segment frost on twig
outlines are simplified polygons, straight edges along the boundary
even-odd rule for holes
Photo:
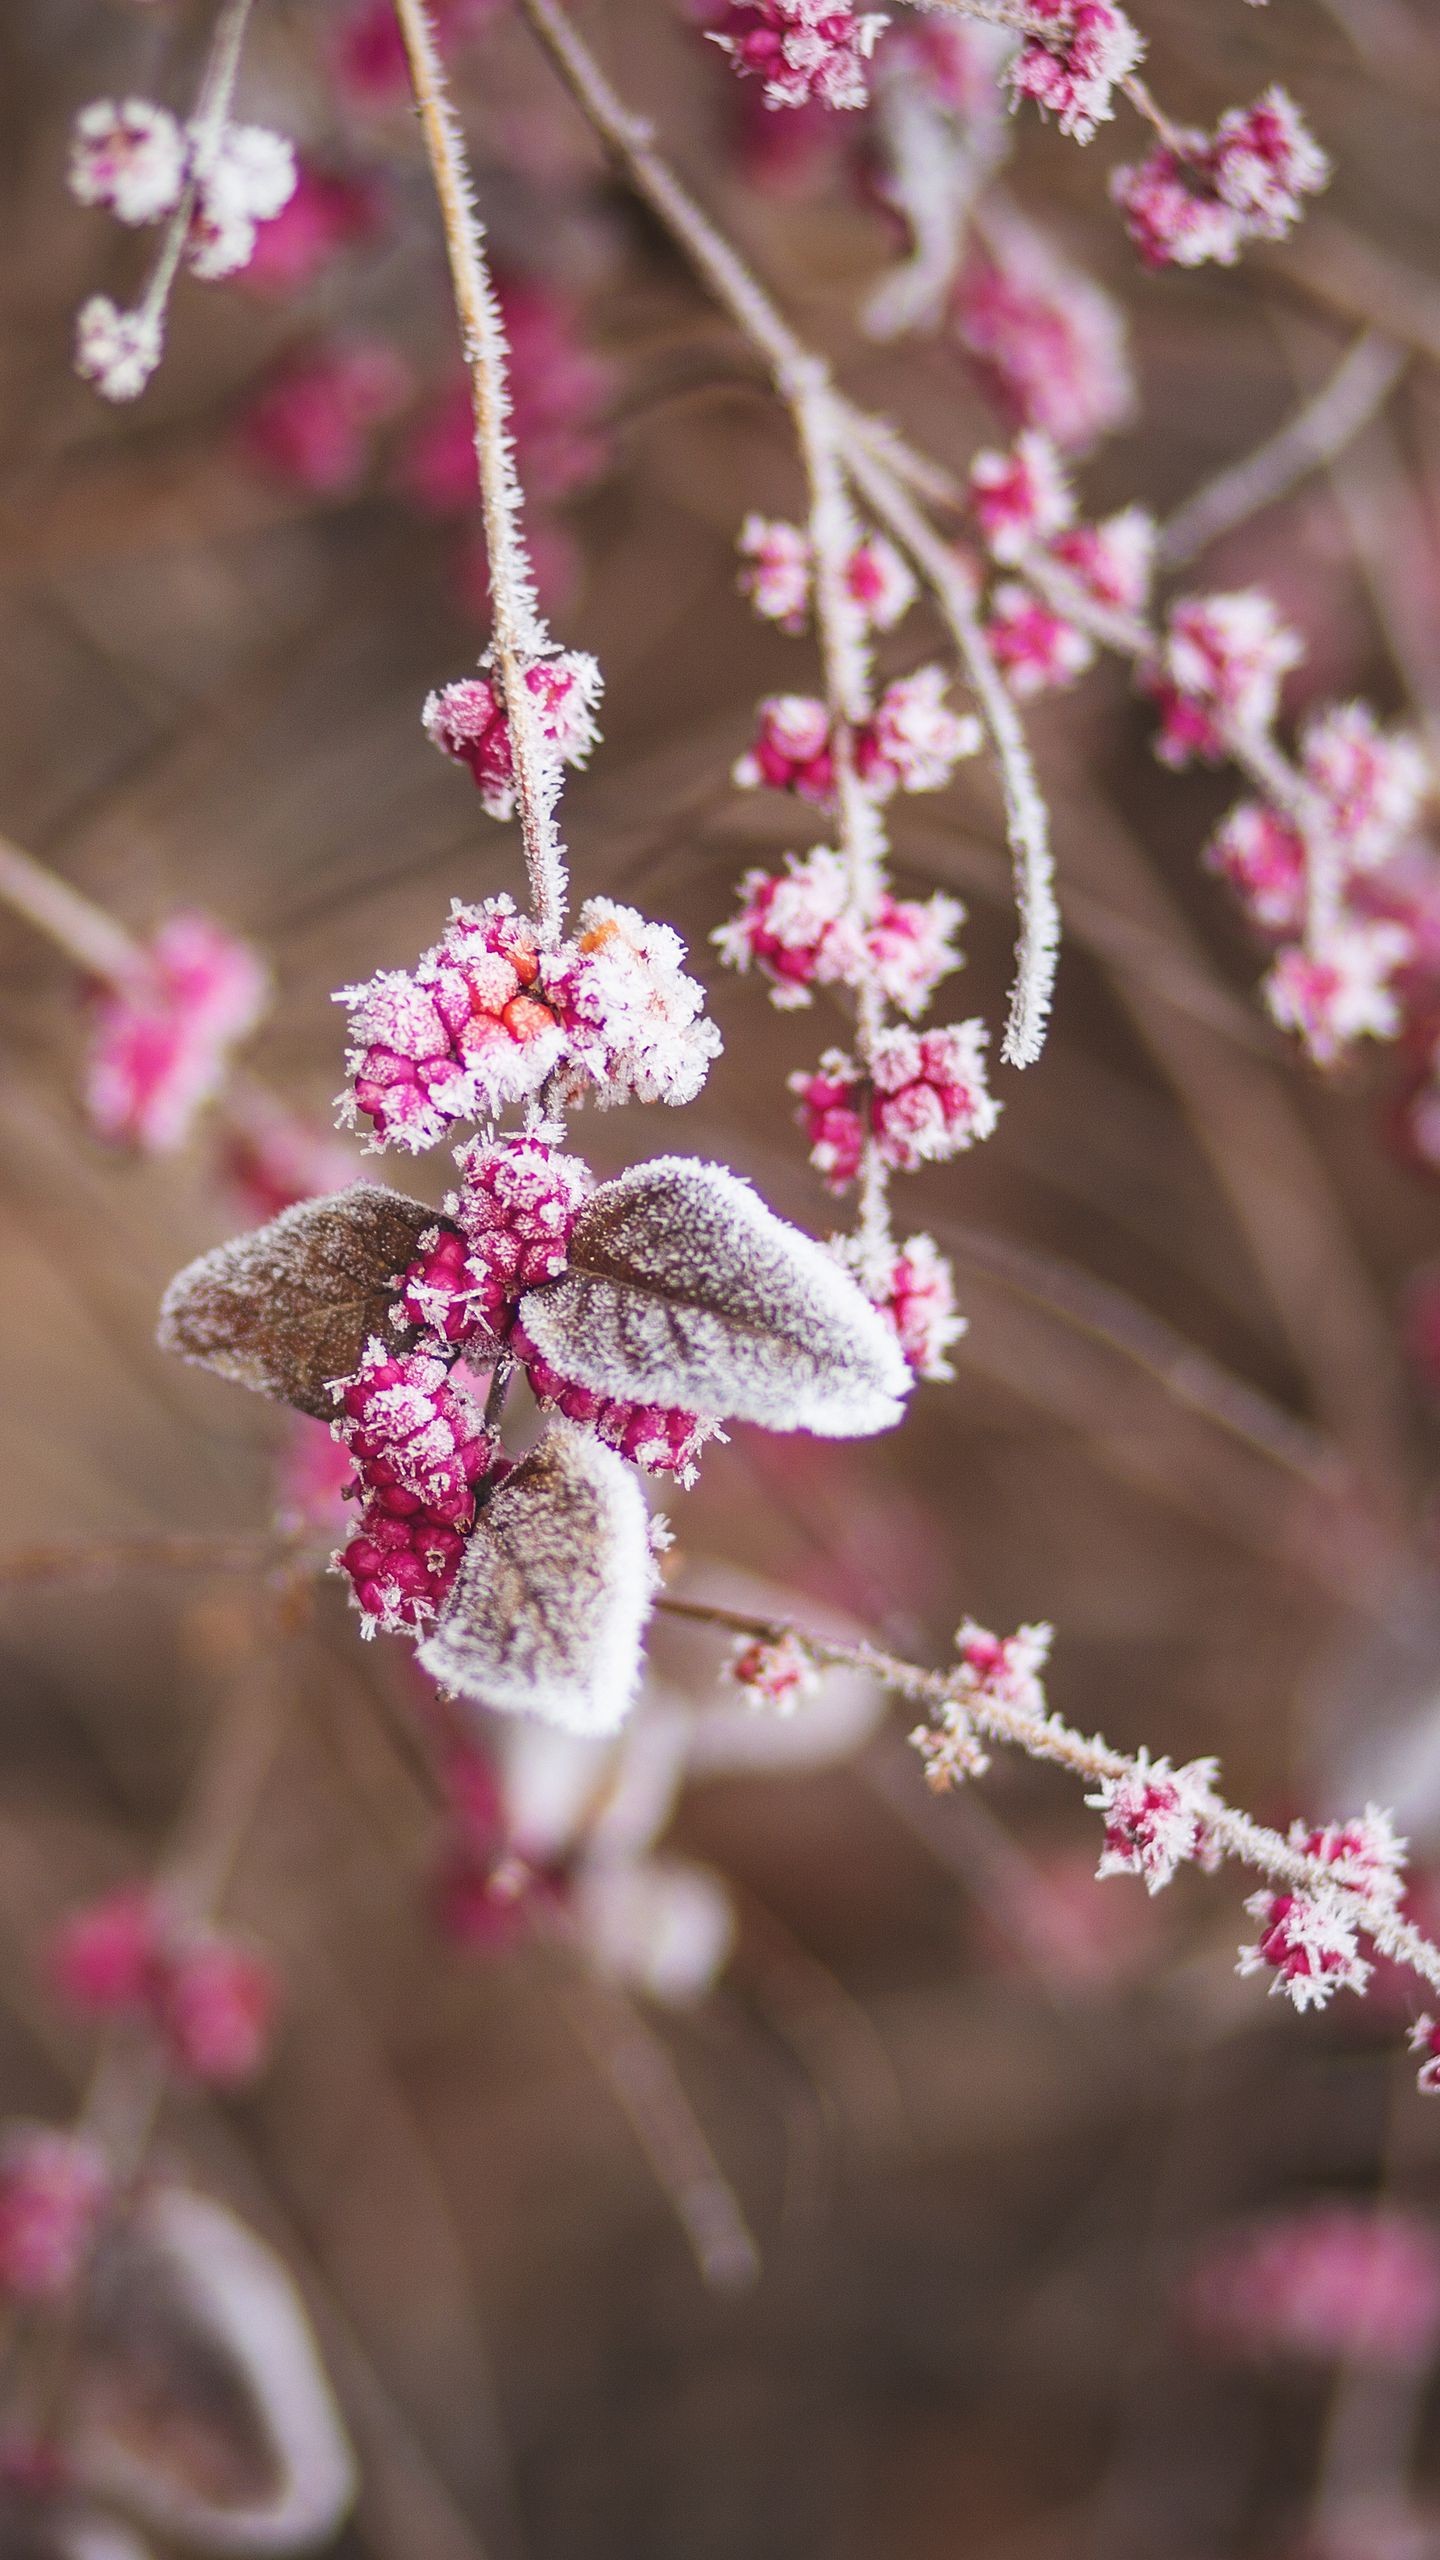
[[[893,1334],[850,1277],[822,1247],[776,1217],[745,1183],[719,1166],[685,1158],[662,1158],[635,1168],[598,1190],[581,1213],[570,1240],[568,1273],[522,1301],[521,1323],[547,1359],[601,1393],[687,1406],[709,1415],[839,1437],[875,1432],[897,1422],[911,1380]]]
[[[328,1421],[335,1415],[330,1383],[354,1372],[372,1335],[394,1336],[390,1316],[396,1277],[415,1257],[421,1236],[436,1224],[432,1208],[385,1189],[362,1184],[332,1198],[301,1202],[270,1223],[202,1256],[178,1274],[163,1300],[158,1335],[160,1347],[255,1391]]]
[[[495,1710],[538,1714],[575,1733],[602,1734],[618,1729],[631,1703],[639,1675],[642,1633],[650,1610],[653,1571],[643,1497],[629,1468],[594,1437],[558,1421],[528,1458],[499,1486],[480,1514],[438,1629],[419,1649],[419,1661],[445,1689]]]

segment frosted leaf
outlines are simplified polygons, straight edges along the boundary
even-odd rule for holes
[[[419,1649],[419,1661],[443,1688],[496,1710],[540,1715],[573,1733],[597,1735],[616,1731],[629,1709],[639,1676],[641,1639],[654,1580],[642,1493],[627,1466],[592,1435],[566,1423],[554,1423],[545,1438],[499,1487],[479,1514],[438,1629]]]
[[[568,1272],[525,1296],[519,1313],[527,1334],[557,1369],[597,1392],[753,1422],[776,1431],[804,1429],[825,1437],[864,1436],[896,1423],[911,1379],[892,1332],[852,1279],[819,1244],[779,1219],[742,1180],[718,1166],[687,1158],[661,1158],[632,1169],[594,1192],[571,1233]]]
[[[621,1984],[667,2006],[687,2007],[709,1992],[731,1953],[736,1929],[734,1906],[722,1879],[707,1867],[671,1856],[629,1860],[598,1860],[583,1867],[576,1879],[576,1922],[593,1962]]]
[[[273,1221],[202,1256],[173,1279],[161,1307],[158,1345],[233,1382],[328,1421],[336,1414],[329,1382],[354,1374],[370,1336],[405,1347],[416,1339],[416,1327],[397,1335],[390,1315],[396,1280],[417,1253],[420,1236],[438,1223],[433,1208],[380,1186],[361,1184],[330,1198],[302,1201]]]
[[[113,2500],[142,2525],[192,2550],[225,2554],[289,2553],[329,2541],[353,2501],[355,2466],[300,2300],[280,2259],[224,2206],[186,2190],[162,2186],[147,2193],[132,2214],[115,2225],[97,2252],[78,2349],[72,2445],[76,2478],[85,2491]]]

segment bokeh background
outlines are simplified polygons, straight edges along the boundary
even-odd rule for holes
[[[929,1799],[895,1707],[751,1772],[720,1769],[683,1788],[664,1845],[723,1877],[737,1918],[732,1957],[703,2000],[617,2009],[582,1942],[540,1931],[465,1951],[434,1924],[435,1810],[417,1774],[403,1649],[362,1648],[337,1583],[282,1660],[283,1729],[227,1901],[281,1963],[286,2015],[273,2068],[234,2105],[177,2104],[160,2139],[279,2243],[307,2294],[365,2469],[343,2550],[423,2560],[1149,2560],[1311,2552],[1389,2560],[1439,2552],[1429,2356],[1255,2354],[1195,2316],[1192,2273],[1238,2217],[1383,2199],[1440,2237],[1440,2111],[1415,2094],[1401,1984],[1306,2022],[1233,1973],[1243,1885],[1188,1876],[1161,1900],[1091,1879],[1099,1827],[1058,1775],[1004,1764],[966,1798]],[[970,1334],[898,1434],[851,1448],[737,1432],[669,1511],[693,1588],[755,1576],[804,1618],[840,1614],[914,1660],[944,1663],[959,1619],[1055,1621],[1054,1700],[1075,1725],[1179,1757],[1218,1752],[1232,1797],[1275,1819],[1395,1800],[1423,1871],[1440,1856],[1440,1633],[1427,1384],[1405,1351],[1405,1292],[1436,1246],[1435,1184],[1398,1140],[1393,1057],[1317,1080],[1254,1005],[1260,957],[1197,858],[1226,779],[1162,774],[1124,670],[1104,666],[1030,722],[1054,817],[1068,932],[1052,1039],[984,1150],[914,1180],[904,1206],[955,1259]],[[209,20],[201,7],[53,0],[0,13],[4,193],[0,429],[0,828],[140,933],[178,903],[209,909],[269,955],[278,992],[251,1063],[320,1127],[342,1075],[335,989],[432,941],[450,900],[518,886],[518,846],[421,734],[419,702],[480,648],[473,519],[416,506],[403,456],[456,360],[428,184],[404,106],[348,102],[333,72],[339,0],[264,0],[247,51],[242,106],[372,193],[355,240],[297,287],[182,286],[163,372],[135,410],[106,411],[68,368],[75,305],[139,272],[136,242],[65,196],[67,125],[92,96],[190,94]],[[16,921],[0,919],[4,1537],[0,1539],[0,2100],[6,2114],[64,2116],[88,2050],[37,1984],[36,1951],[60,1910],[165,1856],[231,1690],[271,1641],[255,1575],[103,1567],[114,1538],[266,1531],[285,1434],[280,1418],[152,1348],[157,1299],[175,1268],[243,1220],[203,1135],[181,1158],[142,1162],[102,1148],[77,1103],[87,1024],[72,970]],[[743,867],[802,844],[790,806],[729,788],[758,693],[808,681],[807,648],[756,625],[733,585],[738,519],[799,506],[791,438],[750,359],[606,172],[527,32],[499,5],[455,56],[483,210],[510,288],[557,295],[594,371],[582,457],[554,459],[541,513],[558,630],[605,667],[604,746],[566,797],[575,882],[675,921],[710,978],[726,1054],[682,1126],[613,1113],[583,1131],[602,1170],[663,1144],[723,1157],[803,1225],[828,1221],[783,1086],[837,1031],[708,966]],[[1140,406],[1082,473],[1087,513],[1139,498],[1163,513],[1277,426],[1389,292],[1435,331],[1440,39],[1424,0],[1145,0],[1154,86],[1195,123],[1283,76],[1339,166],[1333,192],[1293,249],[1206,276],[1142,276],[1104,196],[1118,128],[1083,152],[1027,120],[1008,184],[1128,313]],[[875,348],[854,315],[894,244],[845,142],[760,171],[725,66],[669,0],[595,0],[584,23],[613,73],[852,389],[956,468],[997,423],[946,337]],[[1205,585],[1268,584],[1311,650],[1288,702],[1358,692],[1440,734],[1435,376],[1418,353],[1379,422],[1198,565]],[[338,488],[299,487],[253,422],[276,376],[340,332],[386,343],[411,387]],[[898,804],[901,879],[967,901],[965,1008],[999,1019],[1014,926],[992,787],[974,766],[942,798]],[[636,2022],[671,2065],[759,2250],[754,2283],[707,2285],[622,2095]],[[725,1645],[697,1636],[665,1654],[665,1695],[709,1713]],[[5,1550],[93,1545],[85,1574],[5,1576]],[[888,644],[898,669],[939,644],[911,622]]]

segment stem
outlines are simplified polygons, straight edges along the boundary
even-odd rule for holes
[[[169,300],[189,236],[204,174],[229,121],[241,54],[254,0],[228,0],[219,16],[190,131],[190,171],[180,198],[168,222],[153,269],[135,312],[153,334],[155,355],[158,362]]]
[[[941,1674],[906,1662],[863,1641],[823,1638],[784,1620],[763,1618],[713,1604],[687,1601],[664,1594],[655,1604],[665,1612],[751,1640],[798,1643],[817,1665],[866,1671],[894,1694],[933,1711],[961,1706],[970,1724],[990,1739],[1019,1749],[1031,1758],[1053,1763],[1088,1783],[1136,1776],[1140,1765],[1133,1756],[1112,1749],[1099,1735],[1087,1739],[1068,1726],[1058,1714],[1036,1710],[982,1690],[960,1674]],[[1215,1796],[1206,1815],[1207,1832],[1222,1852],[1277,1884],[1302,1891],[1345,1887],[1357,1921],[1381,1953],[1409,1967],[1440,1991],[1440,1947],[1351,1877],[1343,1862],[1329,1862],[1292,1847],[1283,1836]]]
[[[1383,407],[1409,365],[1409,353],[1378,331],[1368,330],[1356,339],[1326,382],[1273,435],[1242,460],[1215,475],[1175,512],[1161,531],[1159,555],[1168,568],[1187,567],[1212,544],[1288,494],[1302,477],[1335,459]]]
[[[149,967],[145,950],[113,918],[7,839],[0,838],[0,900],[58,947],[86,976],[113,987],[130,987]]]
[[[566,866],[553,815],[560,785],[560,764],[542,731],[527,672],[554,648],[538,608],[521,522],[522,498],[507,424],[510,412],[506,337],[489,269],[461,132],[451,103],[424,0],[394,0],[442,220],[463,349],[469,372],[493,618],[491,650],[510,730],[516,798],[536,923],[543,945],[554,948],[562,932],[566,899]]]

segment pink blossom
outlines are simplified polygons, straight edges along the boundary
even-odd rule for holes
[[[110,2180],[104,2152],[89,2136],[46,2127],[11,2127],[0,2145],[0,2291],[21,2302],[53,2302],[68,2294],[83,2270],[110,2194]]]
[[[1094,646],[1085,633],[1019,581],[1006,580],[993,589],[984,637],[1014,697],[1025,700],[1040,692],[1065,687],[1088,669],[1094,658]]]
[[[299,292],[312,283],[338,253],[370,237],[378,226],[380,199],[375,180],[300,162],[295,187],[285,205],[261,227],[243,276],[247,290],[276,296]]]
[[[563,1026],[567,1046],[561,1081],[564,1097],[574,1104],[589,1098],[604,1107],[628,1100],[681,1105],[696,1097],[721,1046],[720,1032],[704,1013],[704,989],[684,971],[685,945],[671,927],[645,920],[636,910],[604,898],[592,898],[580,908],[574,936],[544,967],[545,990]]]
[[[1248,2354],[1269,2353],[1404,2372],[1421,2370],[1440,2335],[1440,2241],[1430,2223],[1393,2209],[1324,2202],[1267,2218],[1213,2242],[1194,2270],[1188,2290],[1192,2311],[1215,2342]]]
[[[239,429],[241,448],[248,460],[280,482],[311,494],[330,497],[350,494],[362,484],[371,466],[375,428],[395,414],[408,392],[409,372],[399,352],[382,340],[337,341],[286,361],[245,407]]]
[[[1196,1859],[1207,1861],[1207,1817],[1218,1775],[1216,1762],[1207,1758],[1174,1769],[1168,1759],[1152,1760],[1142,1749],[1132,1770],[1114,1779],[1103,1779],[1085,1802],[1104,1815],[1104,1844],[1097,1875],[1102,1878],[1119,1874],[1139,1875],[1152,1895],[1171,1881],[1179,1865]]]
[[[982,737],[977,719],[968,714],[957,714],[942,700],[948,678],[943,668],[931,664],[886,686],[872,715],[855,733],[854,754],[857,774],[873,797],[883,801],[897,789],[908,794],[937,791],[947,786],[957,762],[978,752]]]
[[[252,2077],[264,2061],[273,2025],[277,1993],[273,1970],[255,1951],[218,1932],[200,1931],[179,1943],[164,1971],[157,2008],[157,2024],[173,2067],[187,2079],[220,2088],[236,2087]]]
[[[1321,957],[1296,944],[1280,950],[1262,987],[1266,1006],[1279,1027],[1297,1033],[1316,1064],[1329,1065],[1359,1037],[1393,1038],[1401,1026],[1401,1011],[1394,981],[1410,954],[1410,938],[1402,926],[1356,919],[1337,925],[1328,936]]]
[[[833,110],[862,108],[868,95],[865,67],[886,19],[878,14],[856,13],[847,0],[745,0],[727,13],[727,31],[708,30],[709,38],[728,54],[737,73],[761,78],[767,108],[795,108],[814,100]]]
[[[411,972],[387,971],[337,997],[350,1008],[352,1095],[341,1107],[373,1121],[377,1144],[397,1143],[413,1152],[437,1144],[454,1121],[486,1117],[538,1090],[563,1054],[564,1038],[555,1014],[539,987],[540,961],[532,927],[502,895],[474,908],[455,903],[445,933]]]
[[[558,1276],[565,1266],[568,1240],[591,1182],[588,1170],[578,1158],[563,1156],[539,1140],[517,1139],[497,1146],[477,1141],[457,1157],[463,1182],[446,1207],[460,1227],[437,1227],[422,1239],[422,1252],[403,1274],[403,1306],[409,1321],[424,1325],[453,1346],[502,1337],[521,1296],[530,1288]]]
[[[821,846],[802,859],[790,856],[786,873],[774,876],[755,869],[743,877],[741,913],[711,936],[726,962],[744,972],[753,961],[773,980],[772,999],[784,1009],[807,1004],[814,985],[874,983],[892,1004],[913,1016],[923,1010],[940,979],[960,964],[953,937],[965,915],[959,903],[940,893],[926,901],[899,901],[882,891],[867,925],[857,921],[848,870],[840,854]]]
[[[815,1073],[798,1072],[789,1082],[800,1098],[812,1161],[834,1190],[843,1190],[857,1174],[866,1137],[874,1142],[881,1161],[897,1170],[913,1170],[920,1162],[947,1159],[992,1133],[1000,1108],[986,1088],[983,1052],[989,1035],[979,1020],[921,1033],[899,1027],[882,1031],[872,1044],[870,1077],[840,1051],[827,1051]]]
[[[121,2016],[144,2007],[159,1959],[162,1931],[154,1896],[145,1887],[124,1887],[64,1917],[46,1949],[46,1971],[58,1995],[82,2012],[95,2016]]]
[[[816,1664],[793,1630],[787,1630],[776,1638],[742,1639],[727,1666],[727,1679],[742,1691],[751,1704],[789,1715],[805,1695],[815,1692],[820,1682]]]
[[[1148,604],[1153,574],[1156,528],[1152,515],[1141,506],[1130,506],[1095,525],[1078,525],[1060,533],[1049,545],[1050,555],[1096,604],[1122,614],[1140,614]]]
[[[1062,132],[1084,143],[1092,138],[1099,124],[1114,116],[1113,88],[1135,71],[1145,48],[1131,21],[1113,0],[1032,0],[1030,15],[1053,23],[1054,32],[1027,37],[1007,72],[1016,97],[1029,97],[1044,111],[1055,114]]]
[[[200,159],[198,128],[192,128],[191,143],[196,146],[191,168],[198,194],[184,254],[192,273],[205,280],[222,280],[246,267],[255,248],[260,225],[281,213],[296,185],[296,165],[290,141],[262,127],[228,124]]]
[[[335,1560],[350,1580],[366,1631],[423,1630],[451,1585],[474,1517],[476,1488],[496,1454],[470,1398],[448,1381],[446,1362],[422,1352],[396,1357],[378,1340],[370,1341],[358,1372],[341,1388],[341,1411],[336,1427],[357,1465],[363,1507],[358,1531]]]
[[[1123,316],[1110,294],[1056,257],[1034,234],[1015,232],[971,251],[958,281],[952,307],[953,328],[996,407],[1015,426],[1043,431],[1066,454],[1082,452],[1129,419],[1134,403],[1134,384],[1127,356]]]
[[[233,1047],[255,1027],[269,998],[269,978],[256,952],[203,915],[180,912],[162,923],[128,982],[97,989],[92,1002],[93,1027],[86,1083],[86,1108],[93,1127],[103,1137],[154,1154],[171,1152],[184,1144],[200,1111],[223,1086]]]
[[[1245,1910],[1261,1925],[1258,1942],[1241,1947],[1238,1970],[1244,1975],[1268,1968],[1274,1973],[1271,1990],[1288,1996],[1298,2010],[1325,2005],[1338,1989],[1363,1991],[1373,1968],[1359,1953],[1358,1928],[1351,1899],[1341,1887],[1258,1893],[1247,1900]]]
[[[535,1397],[572,1421],[586,1426],[608,1446],[646,1471],[674,1473],[687,1486],[695,1480],[699,1452],[720,1428],[715,1421],[689,1411],[606,1396],[565,1377],[543,1358],[518,1319],[509,1334],[510,1346],[523,1361]]]
[[[1196,757],[1217,762],[1227,753],[1227,733],[1256,734],[1269,730],[1277,712],[1282,680],[1303,659],[1303,643],[1279,619],[1272,601],[1263,591],[1253,589],[1179,600],[1171,610],[1158,661],[1145,683],[1160,705],[1162,728],[1155,752],[1177,770]]]
[[[1008,452],[982,451],[970,462],[970,505],[987,547],[997,561],[1012,566],[1022,562],[1028,550],[1048,543],[1070,526],[1075,516],[1074,500],[1058,455],[1048,436],[1027,428]]]
[[[804,627],[809,608],[812,556],[808,536],[796,525],[750,513],[743,521],[738,545],[744,565],[738,582],[761,618],[772,621],[788,632],[798,634]]]
[[[765,787],[789,792],[816,803],[826,804],[833,796],[834,768],[828,712],[820,700],[796,695],[766,697],[759,706],[759,724],[753,744],[732,768],[732,780],[742,789]]]
[[[103,397],[119,404],[138,397],[156,369],[162,352],[162,331],[158,318],[144,309],[123,312],[109,296],[94,295],[81,306],[76,325],[75,368],[82,378],[92,382]]]
[[[1243,217],[1248,234],[1274,239],[1282,238],[1302,212],[1301,197],[1323,190],[1330,176],[1330,162],[1312,138],[1296,105],[1283,88],[1273,85],[1247,109],[1232,109],[1221,117],[1205,166],[1220,199]]]
[[[1371,1900],[1398,1906],[1404,1887],[1406,1841],[1396,1835],[1392,1814],[1371,1803],[1363,1815],[1313,1828],[1300,1819],[1291,1824],[1289,1844],[1301,1853],[1345,1870],[1338,1880],[1364,1893]]]
[[[1242,215],[1207,189],[1199,163],[1207,146],[1204,133],[1187,135],[1187,157],[1162,144],[1141,162],[1116,169],[1110,177],[1110,194],[1125,220],[1128,233],[1146,266],[1158,269],[1168,265],[1189,269],[1208,263],[1234,265],[1248,232]]]
[[[457,761],[467,763],[481,792],[486,813],[502,821],[512,818],[516,807],[510,726],[498,685],[486,675],[453,683],[427,697],[422,718],[430,741]],[[593,715],[602,685],[596,660],[582,653],[563,653],[526,668],[524,681],[538,707],[540,732],[565,764],[582,768],[599,737]]]
[[[1307,850],[1292,826],[1266,804],[1247,801],[1230,810],[1204,852],[1205,866],[1223,877],[1237,894],[1256,923],[1267,930],[1290,933],[1298,931],[1304,915]]]
[[[1381,732],[1369,706],[1357,702],[1332,708],[1308,720],[1301,736],[1301,761],[1306,778],[1324,800],[1330,833],[1351,864],[1367,871],[1385,860],[1416,821],[1430,781],[1428,762],[1418,742],[1407,735]]]
[[[908,1364],[916,1378],[934,1382],[950,1380],[956,1374],[946,1355],[967,1329],[966,1321],[956,1313],[953,1269],[929,1236],[920,1233],[897,1248],[888,1244],[878,1251],[862,1237],[837,1238],[833,1247],[893,1329]]]
[[[188,154],[183,131],[170,111],[141,98],[130,98],[119,104],[101,99],[82,110],[75,121],[68,180],[72,194],[83,204],[104,206],[127,225],[144,225],[160,219],[178,205],[184,187]]]

